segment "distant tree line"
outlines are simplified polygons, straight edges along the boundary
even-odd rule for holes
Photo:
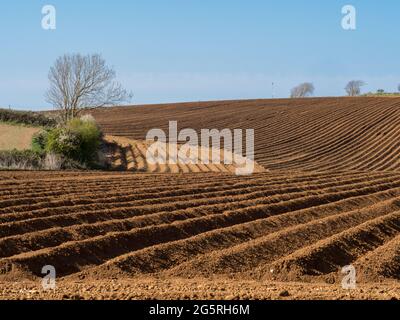
[[[0,122],[4,122],[8,123],[28,125],[33,126],[52,127],[56,126],[57,122],[53,119],[48,117],[41,113],[21,111],[2,109],[0,107]]]
[[[300,84],[292,89],[290,93],[290,98],[302,98],[309,97],[313,95],[315,90],[314,83],[306,82]],[[353,97],[360,96],[362,87],[366,85],[365,81],[359,80],[353,80],[348,82],[344,89],[347,95],[348,96]],[[386,92],[382,89],[378,89],[377,92],[378,95],[382,95]],[[400,83],[397,88],[398,92],[400,92]]]

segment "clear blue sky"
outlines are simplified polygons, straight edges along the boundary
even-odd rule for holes
[[[369,83],[365,90],[383,89],[394,92],[400,80],[400,45],[398,39],[400,28],[400,2],[396,0],[352,0],[346,1],[298,0],[126,0],[100,1],[48,0],[44,1],[28,0],[0,1],[0,37],[1,41],[0,60],[0,106],[29,109],[48,108],[43,95],[47,87],[47,74],[50,66],[58,56],[67,53],[101,53],[110,65],[115,67],[119,80],[135,94],[133,104],[147,103],[247,98],[268,98],[272,96],[271,81],[276,83],[275,96],[287,97],[291,88],[300,82],[309,81],[314,82],[317,96],[344,94],[343,88],[348,80],[361,79]],[[357,31],[344,31],[341,26],[341,7],[347,4],[353,4],[357,10]],[[57,31],[46,31],[41,28],[41,8],[48,3],[57,8]]]

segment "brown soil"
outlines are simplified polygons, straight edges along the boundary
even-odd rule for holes
[[[309,171],[334,170],[366,170],[371,171],[400,170],[400,120],[400,97],[358,97],[354,98],[327,98],[221,101],[127,107],[104,109],[97,111],[94,115],[107,134],[143,140],[150,129],[159,128],[168,133],[168,121],[177,121],[179,129],[192,128],[199,132],[202,128],[210,129],[215,128],[221,130],[225,128],[255,129],[255,159],[261,165],[270,170],[305,170]]]
[[[0,293],[2,298],[115,299],[398,299],[400,294],[400,180],[399,135],[400,99],[394,98],[324,99],[235,101],[106,109],[95,114],[106,133],[116,136],[113,140],[118,148],[134,147],[145,148],[145,142],[134,143],[131,139],[141,139],[148,128],[167,128],[169,120],[176,120],[184,128],[255,128],[257,161],[271,171],[241,177],[227,172],[196,172],[195,168],[151,170],[134,151],[125,153],[127,168],[136,172],[0,172]],[[57,270],[58,288],[55,292],[43,292],[40,288],[41,270],[44,265],[53,265]],[[341,290],[342,268],[348,265],[355,266],[358,290]]]
[[[34,173],[2,172],[0,186],[0,268],[3,281],[22,282],[39,278],[44,265],[54,265],[58,275],[66,284],[80,281],[87,285],[110,279],[153,277],[165,279],[211,279],[215,277],[265,282],[308,282],[314,284],[330,284],[340,289],[342,266],[352,264],[357,268],[359,286],[388,285],[399,281],[400,200],[400,174],[379,172],[305,173],[279,174],[264,173],[241,177],[229,174],[205,173],[187,174],[71,173]],[[268,292],[263,292],[266,298],[271,297]]]
[[[34,282],[13,283],[7,282],[0,283],[0,299],[39,300],[49,299],[54,300],[361,300],[400,300],[400,286],[396,284],[363,285],[353,290],[344,290],[337,286],[324,284],[264,282],[247,281],[213,280],[196,279],[192,280],[171,278],[167,279],[142,278],[126,280],[127,279],[88,282],[82,281],[68,281],[62,280],[58,282],[56,290],[44,291],[38,281]]]
[[[137,140],[121,137],[110,136],[105,136],[106,146],[106,152],[108,160],[113,170],[155,173],[199,173],[203,172],[230,173],[236,173],[236,169],[240,169],[244,166],[233,161],[225,163],[224,159],[225,153],[223,150],[219,150],[208,148],[198,148],[198,156],[194,164],[186,164],[183,158],[178,158],[177,164],[169,164],[168,161],[164,164],[150,164],[147,160],[146,152],[151,145],[152,141]],[[220,153],[220,161],[217,163],[202,164],[201,153],[206,151],[209,155],[209,159],[212,159],[213,153]],[[255,163],[253,173],[266,172],[265,168]],[[170,144],[162,144],[168,159],[170,154],[169,149]],[[181,150],[182,145],[172,144],[178,152]],[[228,157],[234,159],[233,152],[227,152]]]

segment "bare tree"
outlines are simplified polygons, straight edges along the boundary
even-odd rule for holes
[[[354,81],[350,81],[346,86],[345,89],[349,97],[350,96],[356,96],[360,95],[361,91],[361,87],[365,85],[365,82],[361,80],[352,80]]]
[[[115,71],[111,68],[107,66],[105,60],[98,54],[84,56],[79,54],[66,55],[59,57],[51,68],[49,74],[50,87],[46,94],[46,98],[47,102],[51,103],[55,109],[60,110],[62,120],[67,121],[78,116],[83,110],[116,105],[128,101],[132,98],[132,94],[127,92],[119,83],[115,81],[116,75]]]
[[[291,98],[302,98],[313,95],[315,89],[313,84],[311,83],[303,83],[295,87],[291,90]]]

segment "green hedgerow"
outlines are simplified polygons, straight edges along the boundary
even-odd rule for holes
[[[22,124],[32,126],[51,127],[55,127],[57,123],[55,119],[48,117],[43,114],[35,112],[29,112],[10,110],[0,108],[0,122],[7,122],[11,123]]]
[[[42,155],[39,154],[31,150],[26,150],[22,151],[16,150],[12,150],[8,151],[0,151],[0,169],[28,170],[38,170],[42,168]]]

